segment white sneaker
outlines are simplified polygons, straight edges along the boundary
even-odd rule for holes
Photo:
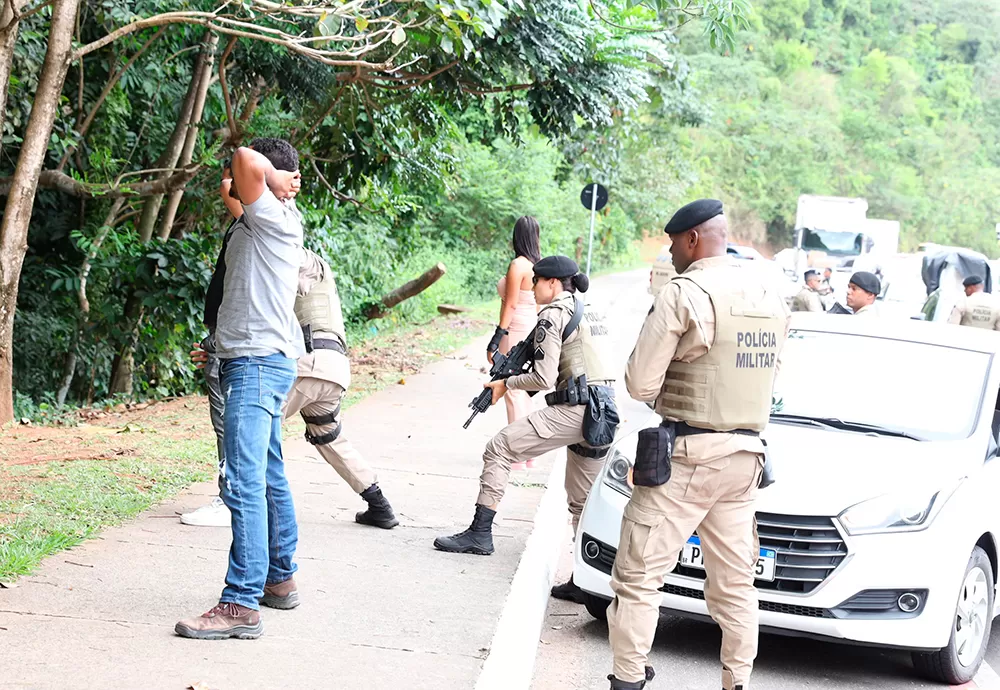
[[[191,526],[222,527],[227,527],[231,525],[231,514],[221,498],[217,496],[210,503],[191,512],[180,516],[180,523]]]

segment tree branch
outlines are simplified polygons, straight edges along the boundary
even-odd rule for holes
[[[85,119],[78,129],[81,144],[99,110],[114,87],[120,80],[129,67],[149,48],[152,43],[166,31],[166,27],[161,27],[154,35],[144,43],[121,68],[113,72],[105,86]],[[67,149],[56,170],[62,171],[72,153],[76,151],[79,146],[72,146]]]
[[[223,95],[226,109],[227,120],[230,132],[227,138],[228,142],[234,142],[238,140],[239,132],[234,116],[231,97],[229,92],[228,85],[226,78],[226,63],[234,49],[237,42],[238,38],[234,36],[230,38],[219,62],[219,80]]]
[[[317,119],[307,132],[297,140],[296,145],[300,144],[309,138],[321,124],[333,111],[339,101],[343,91],[347,87],[344,83],[338,90],[333,99],[330,105],[323,115]]]
[[[333,196],[339,201],[351,203],[359,207],[364,207],[363,203],[355,198],[344,194],[336,190],[328,181],[317,166],[315,158],[310,159],[313,168],[319,179]]]
[[[45,170],[39,174],[38,187],[59,191],[71,196],[83,198],[102,198],[146,197],[169,193],[182,188],[202,170],[199,164],[180,170],[171,176],[153,181],[124,185],[120,184],[120,180],[114,184],[96,184],[82,182],[58,170]],[[10,191],[12,178],[1,178],[0,183],[0,196],[7,196]]]

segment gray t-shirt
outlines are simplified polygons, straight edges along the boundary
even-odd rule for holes
[[[219,310],[216,334],[218,356],[223,360],[246,356],[265,356],[279,352],[294,360],[304,354],[302,333],[293,311],[299,271],[303,258],[303,232],[300,214],[291,202],[281,203],[270,190],[266,190],[254,204],[244,205],[244,214],[235,224],[225,255],[226,271],[222,302]]]

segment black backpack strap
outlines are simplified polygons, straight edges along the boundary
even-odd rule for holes
[[[581,323],[584,314],[585,306],[583,302],[578,297],[574,296],[575,302],[575,309],[573,315],[563,331],[562,336],[562,341],[565,342]]]

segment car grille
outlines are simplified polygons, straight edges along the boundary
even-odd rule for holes
[[[830,576],[847,555],[847,548],[839,532],[830,518],[824,517],[782,515],[758,512],[757,519],[759,539],[761,548],[769,548],[776,551],[776,567],[775,578],[773,582],[755,581],[756,586],[761,589],[792,593],[809,593]],[[705,579],[705,570],[685,567],[678,564],[673,573],[698,579]]]
[[[815,607],[792,605],[763,601],[759,601],[759,610],[764,611],[816,618],[835,618],[829,610]],[[664,584],[659,590],[665,593],[702,600],[706,599],[703,590],[688,588],[670,584]]]

